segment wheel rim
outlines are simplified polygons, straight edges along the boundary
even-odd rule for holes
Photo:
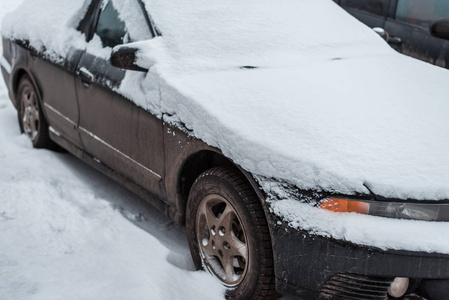
[[[22,111],[22,123],[24,131],[33,142],[36,138],[39,131],[39,112],[38,101],[35,92],[31,88],[27,87],[23,90],[21,97]]]
[[[205,267],[223,283],[226,287],[235,287],[243,281],[247,271],[249,260],[249,252],[245,230],[236,210],[224,197],[216,194],[210,194],[201,201],[197,212],[196,225],[196,230],[200,251]]]

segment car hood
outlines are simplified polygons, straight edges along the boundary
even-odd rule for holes
[[[448,71],[397,54],[370,29],[354,19],[329,0],[238,1],[234,3],[200,0],[194,8],[185,0],[176,0],[176,5],[162,0],[144,0],[148,11],[163,35],[149,42],[142,54],[142,63],[151,69],[145,84],[150,87],[156,78],[161,78],[161,103],[148,105],[158,113],[166,113],[172,116],[169,120],[180,122],[192,130],[193,135],[218,148],[227,156],[255,175],[280,179],[291,182],[301,188],[351,194],[356,192],[367,193],[366,185],[376,194],[384,197],[406,199],[449,199],[449,146],[448,131],[449,87],[447,83]],[[129,89],[130,98],[135,98],[135,89]],[[244,66],[257,67],[252,69],[240,69]]]
[[[347,194],[358,192],[367,193],[366,184],[375,194],[390,198],[429,200],[449,199],[449,140],[447,136],[449,128],[449,99],[448,71],[392,52],[385,55],[322,60],[306,63],[288,68],[271,68],[241,69],[187,74],[160,74],[157,66],[147,75],[146,84],[151,87],[157,77],[161,77],[161,101],[153,109],[172,116],[168,121],[181,123],[191,130],[193,135],[218,148],[227,156],[253,174],[285,180],[305,189],[315,189]],[[122,90],[126,91],[127,83],[131,80],[126,80]],[[129,92],[135,94],[135,88]]]

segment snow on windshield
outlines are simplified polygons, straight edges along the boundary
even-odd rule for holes
[[[188,63],[189,68],[197,68],[201,66],[217,69],[225,67],[251,66],[266,67],[288,66],[318,58],[329,58],[367,55],[384,51],[387,47],[380,39],[372,38],[375,34],[370,29],[361,25],[330,0],[285,0],[271,1],[245,0],[216,1],[200,0],[195,1],[181,0],[170,1],[158,0],[144,0],[148,11],[164,38],[165,46],[177,63]]]

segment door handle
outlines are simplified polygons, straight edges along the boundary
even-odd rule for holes
[[[81,67],[77,72],[77,74],[80,78],[82,82],[85,87],[89,87],[92,82],[94,81],[95,77],[91,72],[84,67]]]

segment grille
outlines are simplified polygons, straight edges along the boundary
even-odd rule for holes
[[[388,289],[394,278],[389,278],[373,277],[351,274],[336,274],[320,289],[320,299],[339,299],[370,300],[388,300]]]

